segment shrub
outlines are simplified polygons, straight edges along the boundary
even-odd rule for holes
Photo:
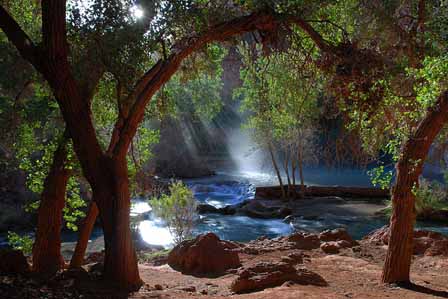
[[[431,182],[422,178],[419,183],[419,187],[416,191],[416,200],[415,207],[417,216],[424,216],[431,212],[435,210],[439,210],[443,209],[448,206],[447,197],[447,191],[442,184],[434,181]]]
[[[195,220],[197,216],[197,204],[192,191],[180,181],[171,183],[169,190],[169,194],[163,194],[158,198],[151,199],[150,204],[152,206],[154,214],[165,222],[170,232],[174,238],[174,242],[177,244],[189,238],[191,238]]]
[[[22,251],[24,255],[29,255],[32,253],[32,249],[34,241],[31,237],[26,235],[22,236],[14,232],[8,231],[8,243],[13,249]]]

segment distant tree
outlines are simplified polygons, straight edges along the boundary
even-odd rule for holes
[[[241,48],[244,59],[244,67],[242,71],[243,86],[236,92],[242,99],[242,110],[248,113],[248,119],[245,127],[251,131],[257,144],[268,151],[284,197],[290,196],[291,192],[295,192],[296,173],[298,169],[303,192],[304,182],[303,165],[316,160],[317,144],[314,129],[316,125],[317,111],[317,94],[319,90],[318,73],[312,61],[313,45],[308,43],[309,51],[298,50],[299,44],[292,44],[286,52],[282,53],[274,52],[268,55],[263,55],[261,51],[254,53]],[[282,170],[286,177],[288,190],[284,190],[285,183],[282,178]]]

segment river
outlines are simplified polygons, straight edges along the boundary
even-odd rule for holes
[[[373,212],[385,206],[377,203],[355,202],[345,205],[343,209],[334,209],[331,203],[318,206],[310,206],[306,208],[317,216],[299,218],[295,220],[294,225],[286,223],[281,219],[260,219],[237,215],[206,214],[200,215],[194,229],[194,235],[210,231],[215,233],[222,239],[245,242],[264,236],[273,237],[289,234],[295,230],[311,232],[319,232],[326,229],[344,227],[356,239],[360,239],[370,232],[386,224],[387,220],[380,217],[373,216]],[[216,207],[222,207],[235,204],[254,197],[256,186],[276,184],[275,178],[270,175],[257,172],[241,172],[239,173],[219,173],[214,176],[183,181],[193,190],[196,199],[200,202],[210,204]],[[133,224],[143,240],[149,244],[170,247],[174,241],[171,234],[162,221],[153,215],[147,199],[133,199],[131,213]],[[327,185],[341,185],[364,186],[368,184],[368,180],[360,178],[359,173],[341,173],[337,175],[328,175],[324,181],[316,170],[316,176],[310,175],[310,184],[316,185],[322,181]],[[74,247],[77,238],[76,233],[64,232],[63,236],[65,256],[69,257]],[[96,251],[101,250],[103,246],[101,228],[95,228],[90,241],[89,251]],[[429,223],[417,223],[417,227],[440,232],[448,235],[448,227]],[[3,239],[3,244],[7,241]]]

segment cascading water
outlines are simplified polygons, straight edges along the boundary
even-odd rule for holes
[[[286,223],[281,219],[261,219],[238,215],[205,214],[199,216],[193,234],[198,234],[210,231],[216,233],[220,238],[243,242],[252,240],[262,236],[274,237],[289,234],[295,230],[314,232],[319,232],[326,229],[345,227],[354,238],[359,239],[373,230],[387,224],[387,219],[369,216],[364,213],[350,213],[342,215],[334,213],[328,212],[317,212],[318,217],[305,217],[296,219],[293,225]],[[184,181],[192,190],[197,200],[202,203],[206,203],[219,208],[229,205],[233,205],[254,197],[255,187],[248,175],[239,175],[218,174],[217,176]],[[142,239],[151,245],[171,246],[173,241],[172,237],[162,221],[152,215],[148,202],[142,201],[136,201],[133,206],[132,215],[144,215],[144,220],[140,221],[138,226]],[[418,227],[448,234],[448,228],[426,223],[418,223]],[[256,183],[261,183],[258,176],[253,179]],[[364,207],[359,202],[359,210]]]

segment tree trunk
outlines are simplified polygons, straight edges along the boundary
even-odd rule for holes
[[[396,182],[392,192],[393,213],[390,222],[390,236],[388,249],[382,275],[382,281],[386,283],[408,283],[410,280],[410,270],[413,248],[413,229],[415,218],[415,201],[414,188],[418,187],[418,179],[422,171],[425,160],[431,145],[438,134],[448,120],[448,91],[445,91],[438,99],[434,106],[429,109],[425,117],[419,124],[415,132],[405,143],[401,151],[401,154],[396,166],[397,174]]]
[[[84,262],[84,258],[90,236],[92,232],[95,222],[99,212],[96,204],[93,200],[89,207],[88,213],[84,220],[80,231],[79,232],[78,239],[73,256],[72,256],[70,264],[70,268],[78,268],[82,266]]]
[[[289,152],[287,151],[284,159],[283,164],[284,171],[286,175],[288,187],[287,188],[287,198],[290,198],[291,196],[292,185],[289,170]]]
[[[278,179],[281,190],[282,198],[284,199],[286,198],[286,194],[284,188],[283,182],[281,176],[278,165],[277,164],[273,150],[273,148],[271,144],[269,142],[268,150],[269,150],[272,162],[273,165]]]
[[[303,169],[303,156],[301,150],[299,150],[298,159],[299,174],[300,180],[300,197],[303,198],[305,194],[305,187]]]
[[[54,154],[53,160],[50,171],[45,180],[44,185],[44,189],[41,196],[38,214],[38,220],[36,238],[33,247],[33,271],[45,274],[54,274],[64,266],[64,260],[60,252],[61,244],[61,230],[63,209],[65,204],[65,199],[67,182],[70,176],[69,172],[65,167],[67,156],[67,138],[63,139]]]
[[[130,197],[126,158],[112,158],[106,163],[104,179],[94,191],[93,196],[97,203],[104,233],[105,249],[104,272],[105,278],[114,282],[117,287],[131,291],[138,290],[143,283],[139,276],[136,253],[134,249],[130,227]]]
[[[297,197],[296,182],[296,173],[297,167],[296,163],[297,163],[296,159],[292,158],[291,160],[292,168],[292,179],[293,193],[293,197],[295,198]]]

